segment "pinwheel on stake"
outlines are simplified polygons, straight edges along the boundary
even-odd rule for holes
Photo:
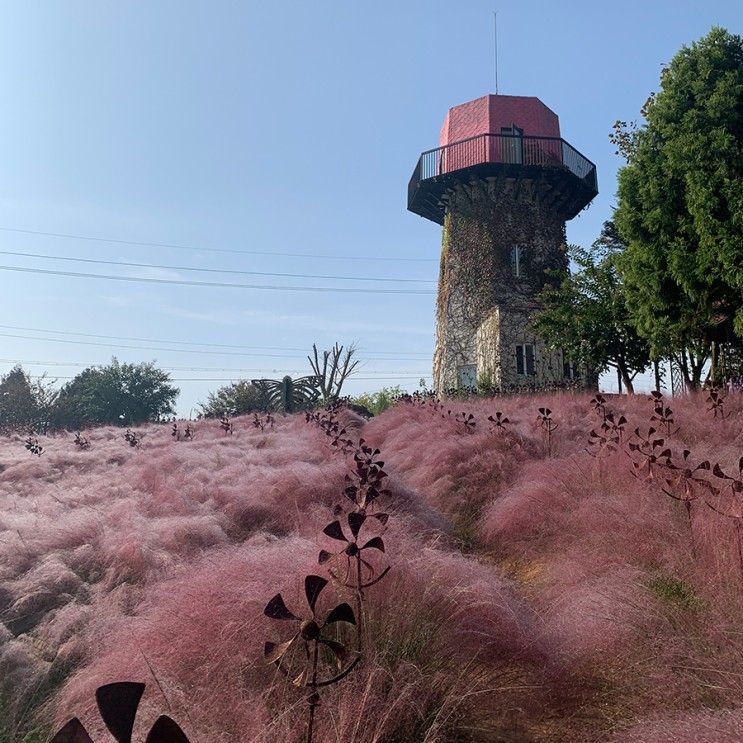
[[[291,682],[296,686],[310,689],[307,699],[308,707],[308,724],[307,743],[312,742],[315,709],[320,703],[318,689],[338,682],[350,673],[359,661],[361,656],[356,652],[348,649],[343,643],[324,637],[323,632],[328,626],[340,622],[356,625],[356,619],[352,608],[347,602],[340,603],[331,610],[322,622],[318,617],[316,611],[316,602],[329,580],[317,575],[307,575],[305,579],[305,593],[310,612],[310,618],[300,617],[289,610],[281,594],[277,594],[269,601],[264,610],[264,614],[272,619],[299,622],[298,629],[290,639],[281,643],[265,642],[264,655],[267,661],[275,665],[284,675],[290,675],[285,665],[290,649],[298,643],[303,649],[305,658],[302,670]],[[325,679],[318,678],[318,671],[321,645],[326,647],[334,657],[339,671],[335,675]]]
[[[455,421],[460,424],[464,427],[465,432],[470,433],[474,433],[476,428],[476,421],[475,417],[472,413],[460,412],[455,417]]]
[[[607,411],[607,407],[606,409],[607,402],[605,397],[598,392],[590,401],[590,405],[597,414],[601,416],[602,420],[606,420]]]
[[[363,593],[363,589],[371,586],[380,581],[390,569],[389,565],[377,576],[365,583],[362,579],[362,566],[367,569],[371,577],[375,572],[374,566],[362,557],[362,551],[369,549],[375,549],[381,552],[385,552],[384,542],[380,536],[375,536],[359,546],[358,537],[360,531],[368,519],[374,519],[382,526],[386,526],[389,516],[385,513],[370,515],[358,512],[350,512],[347,517],[348,525],[352,536],[351,540],[346,536],[339,520],[335,520],[326,526],[323,531],[326,535],[338,541],[346,542],[346,546],[341,552],[333,553],[324,550],[320,551],[318,559],[319,564],[323,565],[335,557],[346,555],[347,565],[346,577],[342,579],[330,569],[330,573],[342,586],[354,588]],[[347,582],[351,574],[350,566],[353,559],[356,563],[356,579],[354,583]]]
[[[546,454],[547,458],[551,458],[552,452],[552,435],[558,426],[558,424],[551,418],[551,409],[544,407],[540,407],[538,410],[537,420],[540,421],[540,425],[543,431],[543,439],[545,446]]]
[[[622,442],[627,419],[622,414],[617,421],[614,414],[610,412],[605,412],[602,422],[600,426],[601,433],[597,433],[595,429],[590,430],[587,452],[592,456],[597,456],[601,453],[617,451]]]
[[[99,687],[96,692],[96,701],[102,719],[117,743],[131,743],[135,719],[141,698],[146,684],[131,682],[117,682]],[[179,726],[170,717],[163,715],[158,718],[148,733],[145,743],[189,743],[188,739]],[[94,743],[92,739],[78,718],[72,718],[54,737],[50,743]]]
[[[362,633],[364,590],[382,580],[390,570],[390,566],[386,566],[377,576],[374,566],[362,556],[363,551],[373,549],[385,553],[385,546],[381,536],[374,536],[361,545],[358,543],[359,532],[368,520],[375,519],[380,526],[385,526],[388,520],[388,514],[384,513],[370,515],[360,512],[350,512],[347,517],[348,524],[351,534],[350,540],[345,534],[339,520],[334,521],[327,525],[323,531],[328,536],[347,545],[340,552],[332,553],[321,549],[318,558],[319,565],[325,565],[334,559],[346,558],[346,569],[344,578],[327,566],[329,574],[342,586],[353,589],[356,594],[357,634],[357,650],[362,651]]]
[[[652,423],[654,421],[661,425],[665,426],[666,432],[666,436],[670,436],[678,432],[679,428],[672,432],[672,428],[675,424],[673,410],[665,404],[663,396],[659,391],[652,391],[650,399],[653,403],[654,407],[654,411],[650,419]]]
[[[499,432],[500,433],[506,433],[506,426],[510,424],[510,420],[506,415],[505,417],[501,411],[497,411],[494,418],[491,414],[487,419],[491,424],[493,424],[491,429]]]
[[[723,421],[726,417],[724,406],[725,400],[725,395],[721,393],[718,389],[714,387],[710,389],[706,402],[710,403],[710,407],[706,410],[713,412],[713,416],[716,420],[719,416]]]
[[[653,480],[655,470],[659,468],[672,468],[671,452],[670,448],[664,448],[665,438],[652,438],[656,433],[656,429],[650,426],[646,435],[636,428],[634,434],[640,443],[628,442],[628,449],[633,469],[632,474],[639,478],[641,473],[645,473],[644,481],[649,482]],[[638,463],[632,458],[635,453],[642,458]]]
[[[703,472],[707,472],[711,470],[710,462],[706,460],[692,468],[688,460],[691,453],[690,450],[683,450],[683,463],[677,464],[670,459],[664,464],[674,475],[664,478],[667,486],[662,488],[663,492],[669,497],[682,503],[685,509],[691,541],[692,556],[696,559],[696,546],[694,541],[692,511],[692,504],[699,496],[699,491],[703,490],[712,495],[719,491],[709,481],[699,475]]]
[[[712,470],[709,460],[703,461],[696,466],[692,468],[688,460],[691,453],[690,450],[683,450],[683,463],[679,465],[672,463],[665,465],[677,473],[674,477],[665,479],[667,485],[672,491],[662,488],[666,494],[675,499],[684,502],[688,511],[691,507],[691,503],[697,496],[694,489],[696,485],[711,494],[717,494],[717,489],[707,480],[699,476],[699,473]]]
[[[354,475],[358,484],[354,484],[351,477],[345,476],[346,486],[343,491],[347,498],[353,502],[358,512],[365,513],[366,509],[379,497],[388,494],[387,490],[383,488],[383,480],[388,477],[383,468],[384,462],[376,459],[381,451],[377,448],[373,449],[367,445],[364,440],[360,438],[358,447],[354,455],[355,471]]]

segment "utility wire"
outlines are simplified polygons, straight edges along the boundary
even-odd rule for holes
[[[148,343],[165,343],[171,345],[183,345],[252,350],[264,350],[297,351],[307,354],[307,349],[300,347],[252,346],[174,340],[168,339],[159,339],[86,333],[73,331],[66,331],[0,324],[0,329],[49,333],[57,335],[69,335],[112,340],[138,341]],[[418,355],[428,358],[431,354],[427,352],[414,352],[382,351],[374,350],[375,354],[387,354],[397,357],[401,353],[408,355]]]
[[[129,282],[200,287],[231,288],[296,292],[327,293],[348,293],[414,295],[432,295],[434,290],[365,288],[335,287],[269,285],[259,285],[235,283],[188,280],[163,279],[140,277],[132,277],[32,268],[8,266],[0,265],[0,270],[32,274],[61,276],[79,278],[102,279]]]
[[[98,242],[143,247],[155,247],[204,252],[283,257],[364,261],[419,262],[437,262],[437,258],[411,258],[396,256],[392,257],[363,255],[349,256],[342,256],[326,254],[296,253],[245,250],[214,248],[168,243],[126,240],[65,233],[39,231],[0,226],[0,231],[22,234]]]
[[[139,346],[122,344],[112,344],[95,341],[81,341],[65,338],[43,338],[18,334],[5,333],[1,332],[0,337],[2,337],[77,345],[98,346],[119,349],[150,351],[159,351],[208,355],[231,356],[244,356],[266,358],[283,358],[296,359],[301,357],[296,354],[284,354],[226,351],[214,351],[198,349],[187,349]],[[420,361],[422,359],[398,356],[394,358],[367,358],[359,360],[366,361],[389,361],[393,360]],[[301,358],[305,358],[307,354],[302,354]]]
[[[378,377],[356,377],[348,378],[357,381],[392,381],[410,379],[420,379],[422,375],[398,375],[400,376]],[[233,382],[236,378],[201,378],[170,378],[170,382]],[[45,377],[37,375],[30,378],[33,379],[47,379],[48,381],[63,380],[71,380],[75,378],[71,376],[63,376]]]
[[[308,370],[304,369],[231,368],[217,367],[180,367],[158,366],[162,371],[203,372],[251,372],[304,374]],[[81,367],[88,367],[99,366],[101,362],[76,362],[6,359],[0,359],[0,363],[19,364],[23,366],[35,365],[40,366]],[[402,371],[392,370],[365,370],[368,375],[393,374],[399,373],[405,375],[426,376],[429,372],[422,372],[415,374],[409,370]]]
[[[434,280],[426,279],[393,278],[385,277],[346,276],[315,274],[302,274],[288,273],[206,268],[155,264],[64,256],[59,256],[29,252],[0,250],[0,255],[34,258],[72,262],[113,266],[159,269],[194,272],[290,278],[339,280],[348,281],[363,281],[432,284]]]

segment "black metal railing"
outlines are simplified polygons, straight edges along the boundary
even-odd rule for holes
[[[554,167],[568,170],[580,179],[593,190],[597,191],[596,166],[562,138],[514,135],[510,134],[482,134],[424,152],[420,157],[409,184],[409,197],[413,196],[422,181],[474,166],[488,163],[531,166]]]

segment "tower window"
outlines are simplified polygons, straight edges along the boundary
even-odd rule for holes
[[[511,250],[511,263],[512,275],[517,278],[521,278],[523,275],[523,252],[522,248],[518,246],[514,246]]]
[[[533,344],[516,344],[516,363],[518,375],[535,376],[535,348]]]

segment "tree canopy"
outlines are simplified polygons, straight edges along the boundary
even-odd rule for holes
[[[619,172],[616,226],[628,246],[619,260],[628,308],[639,333],[649,341],[654,357],[670,356],[678,362],[691,388],[699,385],[705,361],[712,355],[713,381],[716,367],[716,350],[720,344],[739,343],[743,335],[743,40],[721,28],[714,28],[706,37],[688,47],[683,47],[663,71],[659,93],[652,95],[643,108],[645,124],[635,129],[619,122],[613,139],[628,162]]]
[[[74,428],[97,424],[130,425],[157,420],[174,412],[174,405],[179,389],[170,385],[170,374],[157,368],[153,362],[143,362],[135,364],[121,363],[114,357],[109,365],[86,368],[61,389],[54,411],[54,424],[61,427]]]
[[[587,366],[595,375],[611,367],[616,368],[628,392],[633,392],[632,381],[636,374],[646,369],[649,363],[649,346],[638,334],[628,317],[616,261],[623,248],[612,223],[605,224],[602,234],[589,251],[575,245],[568,248],[570,258],[577,265],[577,271],[564,278],[558,286],[545,288],[540,296],[541,311],[534,321],[535,328],[551,347],[562,350],[575,363]]]

